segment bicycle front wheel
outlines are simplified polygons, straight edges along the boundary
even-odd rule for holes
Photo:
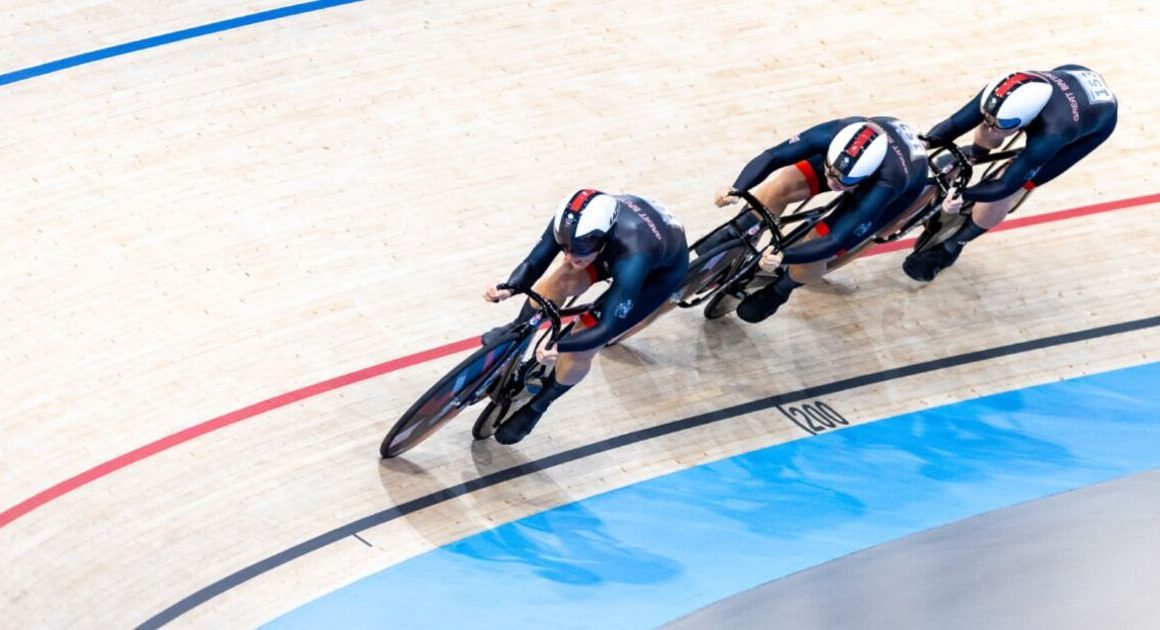
[[[960,228],[966,217],[960,214],[948,215],[939,212],[929,219],[925,228],[916,241],[914,252],[926,251],[942,243]]]
[[[735,311],[742,300],[727,289],[718,293],[711,298],[704,309],[703,314],[706,319],[713,320],[718,319]]]
[[[522,336],[513,335],[502,338],[491,345],[480,348],[454,368],[418,399],[400,418],[381,443],[380,454],[383,458],[396,457],[431,436],[434,432],[468,406],[477,402],[500,374],[509,361],[515,358],[521,346]]]

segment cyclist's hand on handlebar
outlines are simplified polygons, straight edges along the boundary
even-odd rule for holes
[[[948,192],[942,203],[942,212],[949,214],[957,214],[963,205],[963,200],[961,195],[962,190],[956,187],[952,187]]]
[[[738,197],[734,195],[734,189],[730,186],[726,186],[717,191],[714,198],[714,202],[717,207],[724,207],[735,203],[738,201]]]
[[[483,294],[485,301],[496,303],[506,300],[512,296],[512,290],[502,290],[498,288],[498,285],[493,285],[488,287]]]
[[[764,271],[771,272],[780,266],[780,256],[773,251],[772,247],[764,251],[758,265]]]

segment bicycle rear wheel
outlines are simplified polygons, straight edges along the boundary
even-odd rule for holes
[[[517,356],[525,336],[521,334],[511,334],[498,340],[491,345],[482,347],[460,363],[419,398],[400,418],[381,443],[380,454],[384,459],[394,457],[408,450],[429,437],[439,428],[457,415],[463,409],[481,399],[510,360]]]
[[[679,305],[686,307],[698,304],[720,288],[724,282],[738,266],[738,262],[749,252],[749,247],[743,240],[734,238],[711,249],[690,263],[688,272],[678,292],[680,296]]]

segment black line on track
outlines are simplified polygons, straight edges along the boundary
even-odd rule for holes
[[[781,405],[934,371],[1032,351],[1160,326],[1160,316],[1146,318],[1031,340],[890,369],[776,395],[681,419],[613,437],[512,467],[414,499],[405,503],[362,518],[293,546],[218,580],[173,604],[142,623],[138,628],[158,628],[210,599],[295,559],[365,530],[435,505],[458,498],[472,492],[613,449]]]

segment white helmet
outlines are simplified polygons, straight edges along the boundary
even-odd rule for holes
[[[1017,129],[1027,126],[1039,115],[1052,95],[1053,89],[1047,80],[1037,75],[1023,72],[1016,72],[1003,75],[990,82],[984,89],[980,97],[979,108],[987,124],[998,129]]]
[[[886,135],[880,130],[866,122],[851,123],[842,128],[830,143],[827,153],[826,166],[833,171],[836,177],[844,186],[853,186],[876,172],[884,160],[887,150],[888,141]]]
[[[583,189],[577,191],[565,199],[555,214],[553,226],[555,240],[565,251],[577,256],[584,256],[598,251],[603,247],[607,235],[614,226],[618,212],[618,202],[614,197],[591,189]]]

